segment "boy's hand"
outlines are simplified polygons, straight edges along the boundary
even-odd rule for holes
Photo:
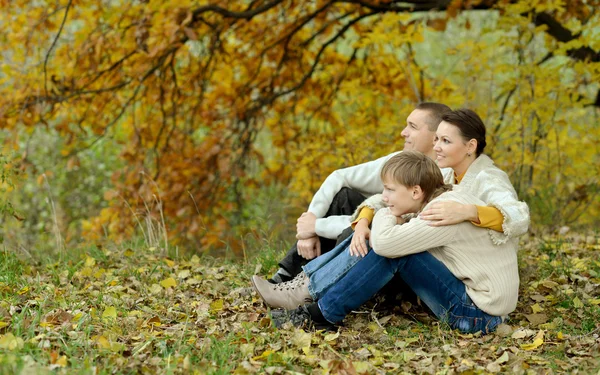
[[[357,222],[351,242],[349,251],[351,256],[366,256],[368,252],[367,241],[370,237],[371,230],[369,228],[369,223],[367,219],[363,218]]]
[[[321,246],[320,241],[318,236],[314,236],[307,239],[299,240],[297,243],[297,250],[299,255],[304,258],[309,260],[317,257],[321,255]]]

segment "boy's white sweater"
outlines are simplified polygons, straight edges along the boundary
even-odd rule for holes
[[[373,221],[370,243],[375,253],[390,258],[394,258],[424,251],[428,251],[439,260],[459,279],[464,282],[468,295],[479,308],[489,314],[499,316],[508,314],[516,308],[518,295],[519,279],[517,259],[517,241],[509,241],[499,244],[494,244],[486,229],[477,227],[468,222],[452,225],[437,227],[428,226],[427,222],[417,217],[402,225],[398,225],[396,217],[390,213],[389,208],[382,208],[376,214]],[[455,201],[463,204],[486,205],[460,186],[455,186],[454,190],[442,194],[430,202],[443,201]]]

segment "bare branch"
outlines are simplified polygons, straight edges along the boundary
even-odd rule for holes
[[[58,31],[45,57],[44,62],[43,68],[44,74],[44,84],[45,94],[48,95],[47,82],[47,64],[52,51],[56,44],[61,34],[65,24],[71,4],[72,4],[72,0],[69,0],[66,6],[64,16]]]

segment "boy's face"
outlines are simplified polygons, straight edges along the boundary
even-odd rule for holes
[[[430,130],[427,122],[429,114],[428,111],[416,109],[407,118],[407,124],[401,133],[405,140],[404,150],[412,150],[421,152],[427,155],[432,152],[435,135],[435,131]]]
[[[382,195],[382,199],[387,205],[393,215],[400,216],[409,213],[414,213],[418,212],[422,204],[423,196],[420,186],[407,187],[394,181],[392,178],[386,178],[383,180],[384,184],[384,189]]]

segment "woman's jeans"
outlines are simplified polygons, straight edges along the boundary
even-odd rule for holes
[[[489,315],[478,308],[471,300],[466,291],[464,283],[453,275],[445,265],[428,252],[423,252],[398,258],[386,258],[378,255],[373,251],[369,251],[366,257],[362,258],[348,271],[333,285],[327,289],[318,302],[321,311],[326,319],[332,323],[341,322],[348,313],[356,309],[373,296],[397,273],[415,293],[433,312],[441,321],[447,323],[451,328],[467,333],[472,333],[480,331],[485,334],[494,331],[503,319],[498,316]]]
[[[362,257],[350,255],[349,248],[353,235],[343,241],[327,253],[318,257],[302,267],[306,275],[309,277],[310,281],[308,289],[311,296],[314,300],[318,300],[326,293],[328,289],[344,276]]]

